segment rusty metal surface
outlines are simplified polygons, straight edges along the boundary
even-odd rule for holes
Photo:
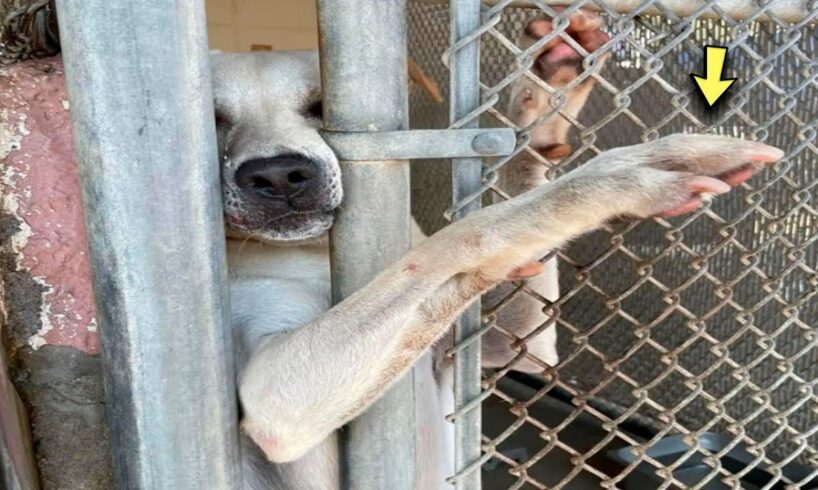
[[[689,216],[609,226],[560,251],[561,298],[544,306],[558,326],[560,363],[552,368],[541,362],[540,387],[523,398],[502,389],[515,365],[483,373],[481,400],[506,405],[510,421],[500,430],[483,430],[482,459],[492,458],[506,476],[504,488],[581,488],[580,480],[607,488],[625,488],[644,467],[661,477],[658,488],[702,488],[711,481],[728,488],[742,488],[750,471],[760,470],[770,477],[760,488],[804,488],[818,473],[818,398],[814,393],[818,367],[818,270],[818,147],[815,142],[818,125],[818,27],[818,4],[805,4],[805,16],[790,23],[762,5],[746,20],[733,20],[710,1],[683,18],[658,2],[646,1],[624,14],[604,2],[573,2],[570,10],[586,6],[603,12],[611,42],[601,48],[613,55],[599,75],[592,99],[572,126],[573,153],[558,164],[542,160],[548,176],[555,177],[607,149],[645,141],[679,131],[721,133],[762,141],[786,149],[786,159],[711,205]],[[514,43],[526,20],[544,11],[509,7],[510,2],[489,2],[473,41],[481,43],[482,111],[477,115],[483,127],[504,127],[508,85],[525,74],[515,69],[521,53]],[[482,192],[450,207],[449,172],[443,165],[418,165],[413,168],[413,210],[427,232],[446,225],[446,216],[476,200],[500,194],[490,175],[504,159],[485,159]],[[410,56],[447,91],[448,70],[440,58],[449,47],[447,5],[420,1],[409,3]],[[701,70],[705,43],[729,46],[728,73],[740,79],[718,111],[705,111],[688,75]],[[681,457],[659,460],[643,452],[663,437],[680,436],[691,443],[708,438],[710,432],[725,437],[730,446],[720,452],[693,444]],[[449,126],[446,111],[416,96],[411,105],[412,127],[437,128]],[[528,408],[558,395],[571,407],[560,421],[544,421]],[[701,455],[706,476],[693,485],[680,481],[677,470],[692,455]],[[581,442],[569,434],[579,419],[597,422],[601,435]],[[754,458],[739,469],[727,467],[720,457],[743,446]],[[539,435],[524,457],[515,456],[509,442],[521,432]],[[625,465],[610,459],[608,451],[635,445],[635,462]],[[793,478],[789,463],[799,464],[809,472]],[[564,471],[544,471],[556,460],[567,461]],[[491,323],[494,311],[484,311],[484,327],[502,329]],[[481,407],[472,403],[454,414],[454,419]],[[525,151],[525,132],[519,131],[520,151]],[[638,15],[650,7],[662,16]],[[529,294],[523,284],[510,294]],[[557,14],[541,3],[547,14]]]

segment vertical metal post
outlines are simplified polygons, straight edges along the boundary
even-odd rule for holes
[[[408,129],[406,27],[406,0],[318,0],[318,9],[323,90],[324,128],[330,131],[382,131]],[[332,279],[333,299],[337,303],[370,281],[377,273],[403,255],[410,248],[409,161],[341,161],[345,197],[331,234]],[[411,371],[365,413],[350,424],[342,433],[342,454],[345,488],[359,490],[374,489],[414,489],[415,460],[414,381]]]
[[[185,488],[232,489],[239,487],[237,420],[231,339],[227,328],[226,273],[219,176],[203,1],[186,0],[150,2],[137,0],[61,0],[57,3],[78,162],[80,166],[87,231],[92,260],[94,287],[103,345],[108,412],[117,485],[124,489]]]
[[[480,42],[474,41],[452,53],[450,65],[450,122],[453,123],[466,115],[480,105]],[[462,471],[481,456],[481,409],[477,408],[461,413],[455,420],[455,469],[459,477],[455,488],[465,490],[479,490],[481,486],[481,475],[479,469],[462,476]],[[472,400],[479,396],[481,391],[481,346],[479,339],[456,353],[454,361],[454,395],[455,411],[459,411]],[[478,158],[452,159],[452,200],[456,203],[481,189],[482,161]],[[450,0],[450,46],[480,28],[480,0]],[[455,324],[454,338],[455,344],[462,342],[481,327],[480,305],[478,301],[466,310]],[[476,199],[456,215],[457,219],[480,208],[480,200]],[[479,120],[476,119],[460,127],[467,128],[479,127]]]

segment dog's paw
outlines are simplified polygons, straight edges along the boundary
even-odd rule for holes
[[[606,196],[606,207],[617,214],[638,217],[660,216],[669,217],[687,213],[699,208],[707,197],[725,193],[752,177],[765,164],[780,160],[785,153],[781,150],[761,143],[720,136],[679,134],[660,139],[650,143],[620,148],[601,154],[576,171],[576,175],[581,180],[590,179],[588,186],[596,186],[600,194]]]
[[[564,86],[576,78],[582,70],[583,59],[588,54],[594,53],[610,39],[608,35],[602,31],[602,20],[596,13],[581,9],[567,17],[568,24],[563,33],[552,38],[541,47],[535,54],[535,60],[531,70],[551,86],[556,88]],[[531,45],[555,31],[555,23],[551,20],[539,19],[529,21],[524,31],[523,45]],[[567,38],[573,40],[584,52],[578,50],[568,42]],[[601,58],[601,63],[606,56]]]
[[[708,195],[723,194],[750,178],[766,164],[783,158],[783,151],[761,143],[720,136],[696,135],[674,135],[648,143],[606,151],[551,183],[533,189],[472,214],[434,235],[424,245],[429,247],[424,256],[435,262],[430,268],[448,277],[453,274],[474,274],[488,286],[504,280],[532,277],[542,270],[532,262],[573,238],[593,230],[606,222],[619,217],[645,218],[653,216],[670,217],[690,212],[700,207]],[[454,259],[451,251],[453,242],[461,244]]]

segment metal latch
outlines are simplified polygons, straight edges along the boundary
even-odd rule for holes
[[[340,160],[354,161],[379,160],[436,159],[500,156],[510,155],[516,147],[516,135],[514,130],[510,128],[490,129],[435,129],[370,132],[345,132],[323,131],[321,134]]]

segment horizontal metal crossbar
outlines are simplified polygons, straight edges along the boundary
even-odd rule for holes
[[[512,153],[516,144],[516,135],[513,129],[507,128],[494,129],[424,130],[413,130],[370,132],[340,132],[324,131],[322,135],[340,160],[353,161],[376,160],[435,159],[495,156],[505,156]]]

